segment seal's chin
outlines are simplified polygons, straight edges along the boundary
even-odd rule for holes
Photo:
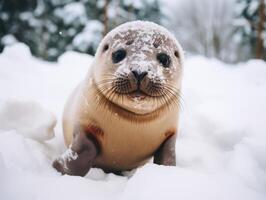
[[[141,115],[146,115],[151,113],[158,109],[159,105],[160,107],[162,102],[160,99],[160,96],[155,96],[151,95],[146,91],[139,88],[134,89],[130,88],[129,90],[119,90],[121,89],[116,87],[113,89],[107,89],[105,88],[111,88],[114,86],[110,86],[108,87],[107,86],[99,89],[99,92],[109,101],[110,101],[117,106],[129,112]]]

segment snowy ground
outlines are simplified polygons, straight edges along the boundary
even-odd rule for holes
[[[190,200],[194,199],[211,200],[266,200],[266,194],[266,67],[266,63],[259,61],[252,61],[234,66],[226,65],[220,62],[200,57],[188,58],[185,67],[185,72],[183,88],[183,106],[180,132],[176,147],[178,167],[167,167],[148,164],[138,169],[132,177],[105,174],[101,169],[92,169],[86,177],[62,176],[50,166],[55,157],[64,151],[60,119],[64,103],[71,90],[85,75],[91,61],[89,56],[71,52],[64,54],[56,65],[41,61],[31,56],[27,47],[21,43],[14,46],[7,48],[0,56],[0,200],[19,199],[27,200],[72,199],[133,199],[171,199]],[[55,138],[45,142],[42,141],[53,137],[53,128],[56,116],[58,122],[55,131]]]

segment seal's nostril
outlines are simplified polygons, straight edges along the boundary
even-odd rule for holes
[[[138,79],[138,73],[139,75],[138,71],[134,70],[132,72],[135,78]]]
[[[145,71],[143,72],[141,72],[136,70],[132,70],[132,72],[134,76],[138,82],[140,82],[144,79],[143,78],[149,73]]]

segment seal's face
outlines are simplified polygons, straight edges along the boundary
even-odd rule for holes
[[[94,76],[98,88],[105,97],[112,102],[129,111],[138,114],[146,114],[154,111],[165,105],[171,101],[178,103],[182,71],[181,60],[180,56],[182,53],[180,48],[170,35],[165,32],[159,31],[157,25],[147,22],[139,22],[143,24],[148,23],[149,26],[134,27],[129,24],[129,26],[122,25],[118,30],[110,33],[104,38],[96,54],[97,66]]]

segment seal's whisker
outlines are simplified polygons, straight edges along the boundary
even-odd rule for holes
[[[171,94],[169,95],[172,96],[174,102],[175,100],[175,104],[176,102],[179,108],[180,107],[182,110],[183,108],[183,106],[181,101],[180,94],[178,91],[173,89],[173,87],[165,87],[165,92],[166,90],[169,94],[167,95]]]
[[[183,103],[184,103],[184,99],[183,98],[180,90],[168,85],[165,87],[171,90],[171,91],[177,95],[180,101],[181,106],[182,110],[184,108]]]

